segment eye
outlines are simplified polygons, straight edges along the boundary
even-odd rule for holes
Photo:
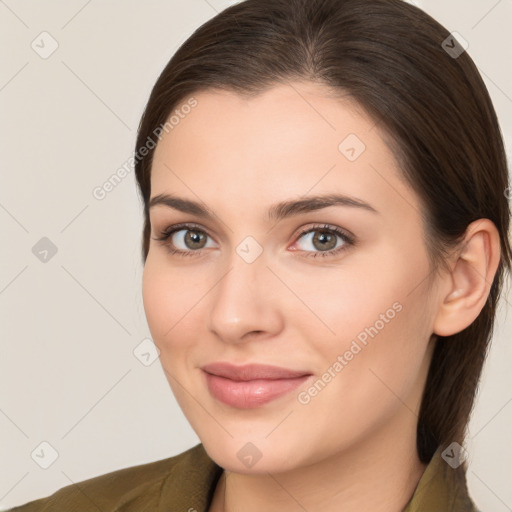
[[[162,231],[159,236],[153,239],[165,245],[168,250],[171,254],[176,254],[180,256],[189,256],[201,253],[203,249],[212,248],[212,244],[208,245],[208,238],[211,238],[204,230],[193,224],[178,224],[169,227]]]
[[[306,257],[323,257],[334,256],[349,248],[351,246],[355,245],[355,241],[353,237],[339,228],[334,226],[324,225],[319,226],[314,226],[300,233],[296,244],[302,243],[302,247],[299,247],[299,250],[307,252]]]
[[[302,231],[297,238],[298,249],[292,247],[292,251],[306,252],[305,257],[325,257],[337,255],[355,244],[355,238],[334,225],[317,225]],[[170,253],[179,256],[193,256],[201,254],[204,250],[215,246],[215,244],[208,244],[208,239],[212,239],[207,232],[199,226],[192,224],[179,224],[168,227],[153,239],[164,245]]]

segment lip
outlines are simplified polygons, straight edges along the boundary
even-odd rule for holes
[[[259,364],[248,364],[241,366],[234,365],[230,363],[222,362],[217,362],[201,367],[207,373],[230,379],[234,381],[247,381],[259,379],[290,379],[311,374],[307,371],[295,370],[276,366]]]
[[[270,365],[250,364],[242,366],[238,366],[228,363],[218,362],[201,367],[205,375],[207,387],[214,398],[230,406],[247,409],[258,407],[288,393],[302,384],[312,375],[305,371],[289,369]]]

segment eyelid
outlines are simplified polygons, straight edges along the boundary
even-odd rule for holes
[[[322,230],[334,232],[336,234],[349,240],[353,243],[355,243],[356,236],[348,230],[339,226],[325,223],[314,223],[307,227],[302,227],[294,234],[294,238],[298,239],[300,237],[311,232],[316,231],[322,231]]]
[[[163,238],[167,234],[167,238],[176,232],[182,230],[189,230],[193,231],[194,230],[203,232],[215,241],[215,237],[210,234],[209,230],[205,228],[201,225],[193,222],[181,222],[183,223],[178,223],[170,225],[160,231],[160,237],[156,237],[152,239],[158,240]]]
[[[308,227],[302,228],[299,231],[294,237],[295,240],[292,245],[294,245],[300,241],[304,236],[310,233],[325,231],[330,232],[343,241],[342,245],[326,251],[309,251],[297,249],[293,249],[291,250],[304,253],[303,257],[309,258],[313,257],[330,258],[335,258],[341,255],[348,250],[357,245],[357,238],[349,231],[336,225],[332,225],[325,223],[318,223]]]
[[[293,246],[305,235],[317,231],[328,231],[332,233],[343,240],[344,244],[340,247],[324,251],[309,251],[293,249],[291,250],[305,253],[305,257],[334,257],[350,248],[356,244],[356,237],[349,231],[338,226],[324,223],[314,223],[306,227],[301,227],[293,236]],[[180,256],[192,256],[199,255],[209,248],[203,248],[195,250],[189,250],[177,249],[168,241],[175,233],[183,230],[198,231],[203,233],[217,243],[214,237],[210,234],[208,230],[201,225],[194,222],[182,222],[173,224],[162,230],[160,236],[151,238],[161,243],[168,249],[170,253]]]

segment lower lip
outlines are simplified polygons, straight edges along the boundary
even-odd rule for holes
[[[279,379],[257,379],[249,381],[236,381],[215,375],[209,374],[205,372],[207,384],[209,390],[213,397],[226,404],[234,407],[246,409],[258,407],[292,391],[306,381],[312,375],[307,375],[295,378]]]

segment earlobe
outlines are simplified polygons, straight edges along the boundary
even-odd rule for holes
[[[470,325],[479,315],[487,300],[500,260],[500,247],[499,234],[494,224],[488,219],[479,219],[470,224],[467,229],[465,237],[451,271],[445,278],[446,286],[442,287],[443,295],[439,297],[438,313],[434,325],[434,333],[441,336],[448,336],[460,332]]]

